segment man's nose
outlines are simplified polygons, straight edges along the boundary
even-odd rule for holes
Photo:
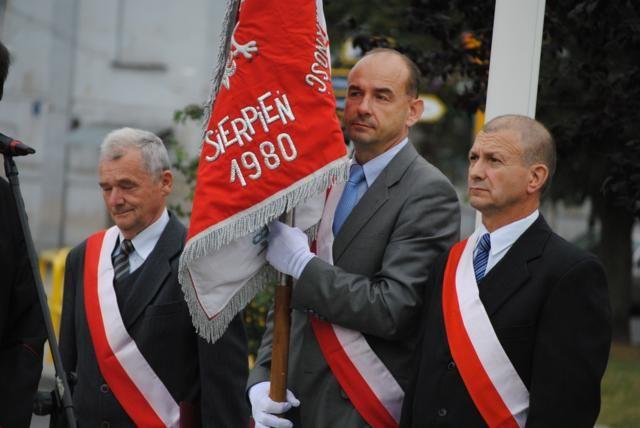
[[[358,113],[365,116],[371,114],[371,97],[369,96],[363,96],[359,104],[358,105]]]
[[[110,205],[114,206],[123,203],[123,199],[122,194],[119,189],[118,189],[114,187],[111,191],[109,197],[109,201]]]
[[[470,179],[475,181],[477,180],[481,180],[484,176],[484,164],[481,160],[477,160],[469,165],[469,177]]]

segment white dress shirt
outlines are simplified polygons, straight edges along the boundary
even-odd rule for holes
[[[502,259],[515,242],[535,221],[539,216],[539,212],[537,209],[526,217],[497,229],[490,234],[490,242],[491,246],[486,268],[485,275]],[[474,244],[474,259],[478,248],[478,244],[482,236],[489,232],[482,223],[478,228],[477,240]]]
[[[136,235],[131,241],[135,250],[129,254],[129,273],[131,273],[138,269],[145,261],[154,248],[169,221],[169,216],[166,207],[160,217],[153,223]],[[121,252],[119,244],[124,238],[121,231],[119,231],[119,239],[112,256],[115,256]]]

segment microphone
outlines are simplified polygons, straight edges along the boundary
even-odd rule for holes
[[[36,153],[34,149],[19,141],[0,133],[0,153],[3,154],[13,156],[23,156]]]

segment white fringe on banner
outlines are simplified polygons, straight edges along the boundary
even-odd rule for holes
[[[274,284],[277,279],[278,273],[270,265],[266,264],[257,273],[247,281],[229,301],[222,310],[210,320],[200,305],[195,288],[191,283],[181,282],[186,301],[190,312],[193,324],[198,334],[210,343],[216,342],[224,333],[234,317],[248,305],[258,292],[262,291],[269,284]]]
[[[334,183],[347,181],[349,161],[346,156],[330,163],[323,168],[302,179],[285,189],[244,211],[199,233],[187,242],[180,260],[179,273],[179,281],[188,304],[193,323],[200,336],[213,343],[220,338],[234,317],[239,312],[268,284],[274,282],[277,277],[276,272],[268,265],[263,267],[236,292],[225,307],[211,319],[203,310],[189,272],[189,267],[195,260],[204,257],[236,239],[243,237],[257,231],[287,211],[315,196],[324,192]],[[310,239],[314,239],[317,232],[317,224],[306,231]]]
[[[258,230],[278,217],[285,212],[304,202],[309,198],[325,191],[334,183],[348,181],[348,158],[343,156],[292,185],[257,204],[227,219],[208,228],[191,238],[186,244],[182,257],[181,270],[186,262],[202,257],[212,250],[216,250],[236,239],[247,235]]]
[[[217,64],[210,82],[211,88],[208,101],[203,107],[203,116],[204,120],[202,125],[201,148],[206,133],[209,120],[213,110],[213,106],[223,78],[227,61],[227,57],[231,46],[231,40],[237,20],[239,6],[242,0],[227,0],[226,14],[223,23],[222,30],[220,36],[220,48],[218,54]]]

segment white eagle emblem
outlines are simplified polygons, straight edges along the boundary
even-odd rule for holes
[[[239,20],[235,26],[231,40],[231,45],[221,83],[228,90],[230,90],[230,78],[236,73],[237,66],[235,58],[242,54],[247,60],[252,60],[255,53],[256,55],[258,51],[257,42],[254,40],[244,43],[238,43],[235,37],[235,34],[240,24]],[[244,3],[244,0],[241,2]]]

